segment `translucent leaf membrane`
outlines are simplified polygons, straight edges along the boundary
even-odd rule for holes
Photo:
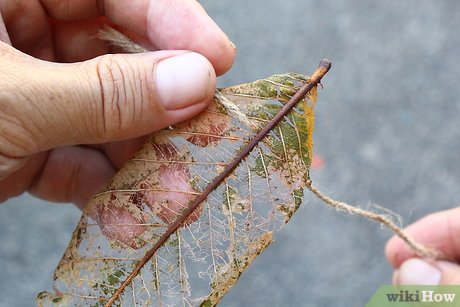
[[[40,306],[103,306],[139,261],[165,231],[181,210],[206,188],[209,184],[255,135],[269,121],[308,78],[297,74],[284,74],[218,91],[214,102],[199,116],[189,121],[154,134],[138,153],[119,172],[105,190],[92,198],[55,273],[54,293],[42,292],[36,297]],[[313,107],[316,100],[316,87],[282,122],[275,127],[216,189],[154,255],[116,301],[115,306],[211,306],[216,304],[235,283],[242,273],[273,240],[273,233],[284,225],[301,204],[305,185],[308,179],[312,153]]]

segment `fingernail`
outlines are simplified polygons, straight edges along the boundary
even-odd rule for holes
[[[401,285],[438,285],[440,282],[442,276],[440,270],[435,267],[427,262],[420,259],[413,258],[404,262],[399,269],[397,276],[397,283]]]
[[[203,56],[197,53],[189,52],[162,60],[157,64],[155,72],[156,74],[156,87],[158,98],[165,108],[170,110],[177,109],[201,102],[211,98],[214,92],[216,80],[214,69],[208,60]]]
[[[235,44],[229,39],[229,43],[236,52],[237,50],[237,48]]]

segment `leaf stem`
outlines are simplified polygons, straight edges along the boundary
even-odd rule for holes
[[[202,202],[205,201],[209,194],[225,180],[239,164],[254,148],[292,109],[297,103],[303,99],[306,94],[318,84],[331,67],[331,63],[328,59],[323,59],[316,70],[305,85],[301,87],[270,121],[267,125],[262,128],[257,134],[229,164],[225,168],[191,203],[177,218],[174,222],[169,225],[166,231],[155,244],[136,265],[127,277],[114,293],[105,305],[105,307],[111,307],[114,302],[119,298],[125,289],[139,273],[143,266],[153,257],[156,252],[169,238],[187,219]]]

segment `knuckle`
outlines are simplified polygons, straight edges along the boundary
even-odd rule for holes
[[[0,154],[12,157],[18,157],[25,156],[29,154],[37,152],[43,149],[43,144],[39,144],[38,140],[44,139],[41,136],[40,130],[28,114],[24,110],[29,107],[22,101],[21,97],[5,97],[7,93],[2,93],[0,96]],[[11,102],[16,100],[16,103]]]
[[[106,56],[100,58],[97,64],[97,73],[99,81],[100,93],[100,103],[98,107],[99,117],[101,122],[97,130],[101,132],[101,137],[122,137],[128,128],[132,125],[135,112],[136,102],[140,92],[139,82],[135,82],[139,79],[137,72],[131,64],[120,56]]]
[[[0,153],[0,182],[5,179],[7,178],[14,173],[24,166],[27,161],[27,157],[16,158],[7,156]]]

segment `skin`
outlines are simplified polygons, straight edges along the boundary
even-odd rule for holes
[[[127,5],[121,0],[40,0],[0,1],[0,86],[2,90],[0,97],[0,190],[0,202],[27,191],[36,196],[51,201],[75,203],[82,208],[91,195],[99,191],[116,172],[143,143],[145,135],[196,115],[210,102],[215,88],[215,75],[221,75],[231,67],[235,56],[235,47],[197,2],[192,0],[136,0]],[[197,97],[191,97],[196,103],[170,109],[164,108],[159,101],[163,93],[156,93],[154,85],[158,80],[144,76],[152,72],[160,61],[183,54],[188,49],[200,54],[195,57],[200,67],[209,68],[208,76],[195,85],[202,89]],[[115,25],[126,33],[157,51],[139,55],[106,55],[110,51],[106,43],[95,38],[98,30],[103,24]],[[135,84],[134,89],[123,85],[147,78],[145,84]],[[106,97],[113,97],[117,94],[115,108]],[[143,71],[147,63],[152,67],[151,71]],[[187,97],[187,93],[176,92],[176,96]]]
[[[427,261],[428,264],[440,272],[440,277],[439,284],[448,285],[460,285],[460,208],[438,212],[427,216],[409,226],[406,230],[408,234],[421,243],[437,249],[444,254],[447,260],[443,261]],[[393,237],[387,244],[385,252],[388,260],[395,269],[393,280],[395,284],[401,283],[401,274],[402,266],[412,259],[416,258],[413,252],[397,237]]]

